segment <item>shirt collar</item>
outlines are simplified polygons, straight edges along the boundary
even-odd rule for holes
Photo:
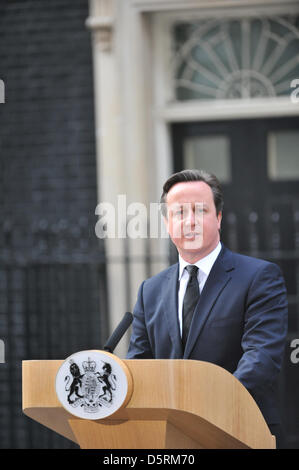
[[[215,249],[212,251],[205,257],[194,263],[199,269],[202,272],[207,276],[208,276],[211,270],[213,265],[217,258],[221,250],[222,246],[220,240],[219,242]],[[180,280],[183,274],[184,270],[185,267],[191,263],[186,262],[179,254],[179,280]]]

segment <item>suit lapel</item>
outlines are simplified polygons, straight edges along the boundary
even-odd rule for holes
[[[183,354],[180,333],[178,317],[178,280],[179,264],[177,263],[173,268],[173,269],[168,275],[163,295],[163,309],[166,319],[168,330],[175,352],[175,357],[182,358]]]
[[[230,272],[233,268],[232,260],[230,251],[223,247],[219,255],[212,268],[204,287],[194,313],[184,354],[184,358],[188,358],[190,355],[195,344],[214,305],[223,289],[224,289],[232,277]]]

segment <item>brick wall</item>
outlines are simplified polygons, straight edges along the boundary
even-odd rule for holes
[[[100,346],[107,336],[105,268],[104,251],[94,233],[95,219],[94,213],[97,202],[91,43],[90,33],[84,25],[88,14],[88,2],[84,0],[2,0],[0,4],[0,78],[5,82],[5,103],[0,105],[0,337],[5,342],[6,364],[0,364],[0,448],[51,448],[72,446],[65,440],[25,417],[21,409],[21,360],[26,359],[62,359],[76,351]]]

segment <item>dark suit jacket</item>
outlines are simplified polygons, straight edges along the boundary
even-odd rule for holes
[[[220,366],[234,374],[254,397],[268,424],[279,423],[279,417],[276,399],[276,384],[283,357],[287,327],[287,303],[285,286],[279,267],[275,264],[262,260],[233,253],[223,246],[221,251],[213,266],[206,282],[195,310],[185,350],[183,353],[179,329],[178,316],[178,263],[142,283],[134,311],[132,334],[127,358],[162,359],[192,359],[211,362]]]

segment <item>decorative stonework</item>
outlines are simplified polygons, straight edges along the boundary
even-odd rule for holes
[[[96,43],[99,44],[100,48],[103,52],[109,52],[112,48],[113,26],[113,19],[108,17],[104,18],[91,17],[86,20],[86,26],[92,30],[94,34],[96,39]]]
[[[109,52],[112,48],[113,36],[115,11],[115,7],[114,0],[98,0],[92,3],[91,14],[89,18],[87,18],[86,23],[87,28],[91,29],[94,35],[97,45],[99,45],[101,51],[105,52]]]

